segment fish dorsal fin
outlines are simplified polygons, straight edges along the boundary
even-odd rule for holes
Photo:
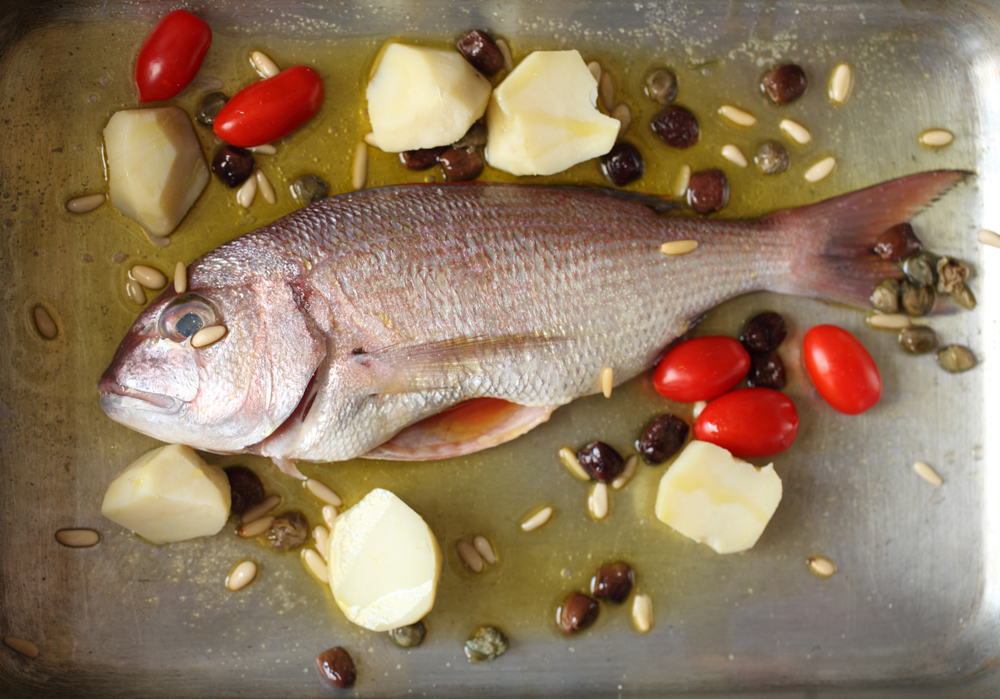
[[[473,453],[512,440],[548,419],[555,408],[523,406],[494,398],[479,398],[458,405],[420,421],[402,430],[386,442],[365,454],[364,458],[416,461],[448,458]]]
[[[492,337],[463,337],[417,344],[399,343],[368,351],[361,348],[354,350],[353,361],[371,370],[374,378],[372,394],[395,394],[453,388],[465,377],[484,374],[502,364],[527,361],[552,352],[566,338],[515,334]]]

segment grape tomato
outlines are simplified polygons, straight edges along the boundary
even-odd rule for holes
[[[653,381],[655,389],[666,398],[681,402],[706,401],[718,397],[738,384],[748,372],[750,365],[750,355],[739,341],[727,336],[706,336],[685,341],[672,348],[661,361],[654,372]]]
[[[322,103],[324,91],[322,80],[314,70],[306,66],[293,66],[270,78],[253,83],[242,90],[226,103],[215,118],[213,129],[220,138],[231,145],[247,148],[261,145],[280,139],[306,123],[317,113]]]
[[[881,378],[874,360],[862,343],[850,332],[834,325],[820,325],[812,328],[806,333],[803,342],[803,358],[807,374],[820,395],[837,411],[847,414],[858,414],[866,411],[878,403],[882,392]]]
[[[200,68],[212,41],[212,31],[204,20],[184,10],[176,10],[164,16],[151,31],[139,50],[135,68],[135,79],[141,102],[147,102],[171,99],[185,89],[194,78]]]
[[[725,448],[736,456],[743,458],[767,456],[779,453],[791,446],[797,436],[799,421],[796,408],[789,397],[776,390],[764,388],[744,388],[725,394],[708,403],[699,415],[695,423],[695,438]]]

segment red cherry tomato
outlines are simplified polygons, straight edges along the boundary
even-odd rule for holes
[[[812,328],[806,333],[803,342],[803,359],[809,377],[818,392],[835,410],[847,414],[859,414],[876,405],[881,397],[882,385],[880,374],[874,360],[860,341],[848,331],[834,325],[820,325]]]
[[[253,83],[239,92],[229,100],[215,118],[214,131],[222,139],[233,146],[250,147],[265,144],[281,138],[303,125],[316,114],[322,103],[324,91],[321,79],[313,69],[305,66],[293,66],[270,78]]]
[[[176,10],[164,16],[151,31],[139,51],[135,69],[135,79],[141,101],[146,102],[170,99],[180,93],[195,77],[211,44],[212,34],[210,27],[204,20],[184,10]]]
[[[763,388],[743,388],[726,394],[710,402],[699,415],[694,426],[696,439],[723,447],[735,455],[744,458],[766,456],[779,453],[791,446],[797,435],[799,421],[795,406],[786,395],[776,390]]]
[[[750,365],[750,355],[738,340],[727,336],[705,336],[682,342],[669,351],[656,368],[653,378],[654,388],[666,398],[681,402],[692,402],[710,400],[721,395],[735,386],[748,372]]]

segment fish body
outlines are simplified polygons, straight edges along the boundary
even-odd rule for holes
[[[650,201],[584,189],[493,184],[396,186],[362,191],[324,200],[222,246],[191,264],[186,295],[168,288],[139,316],[100,382],[102,407],[112,418],[155,437],[213,451],[258,453],[286,464],[293,460],[334,461],[361,456],[425,460],[467,453],[511,439],[544,421],[556,407],[600,390],[602,370],[610,366],[617,385],[648,369],[699,315],[729,298],[760,289],[863,304],[878,281],[899,271],[871,254],[873,240],[885,229],[908,218],[965,175],[943,171],[910,176],[824,202],[747,222],[662,215]],[[227,336],[209,347],[194,348],[186,335],[197,323],[226,325]],[[676,257],[660,252],[663,242],[696,240],[696,250]]]

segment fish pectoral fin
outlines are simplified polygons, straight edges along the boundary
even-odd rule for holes
[[[532,362],[551,352],[567,338],[520,334],[491,337],[464,337],[418,344],[399,343],[354,355],[352,360],[372,371],[372,394],[397,394],[457,387],[461,379],[495,370],[498,366]]]
[[[494,398],[480,398],[462,403],[407,427],[386,442],[365,454],[365,458],[414,461],[448,458],[473,453],[512,440],[548,420],[556,406],[533,407],[521,405]]]

